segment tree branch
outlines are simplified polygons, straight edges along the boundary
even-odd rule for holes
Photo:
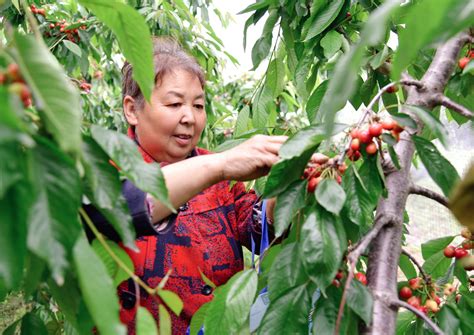
[[[447,97],[441,94],[438,94],[433,100],[433,102],[437,105],[441,105],[467,118],[471,119],[474,117],[474,113],[464,106],[453,101]]]
[[[402,250],[402,254],[406,255],[417,267],[425,282],[425,283],[429,285],[431,282],[431,276],[427,275],[427,274],[424,270],[420,264],[410,253],[403,249]]]
[[[410,188],[409,193],[411,194],[415,194],[423,196],[431,199],[437,202],[446,207],[448,207],[448,199],[442,195],[438,193],[424,187],[422,187],[418,185],[412,185]]]
[[[402,307],[412,312],[424,321],[433,331],[436,335],[444,335],[444,332],[429,318],[426,314],[405,302],[398,299],[389,299],[389,304],[395,307]]]

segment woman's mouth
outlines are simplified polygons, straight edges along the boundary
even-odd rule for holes
[[[185,146],[190,144],[193,136],[184,134],[179,134],[177,135],[173,135],[173,136],[178,144],[182,146]]]

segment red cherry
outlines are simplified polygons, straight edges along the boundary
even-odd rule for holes
[[[379,123],[375,123],[369,126],[369,134],[373,137],[377,137],[381,135],[383,129],[381,124]]]
[[[339,175],[337,175],[336,180],[337,183],[340,184],[342,183],[342,177]]]
[[[0,85],[2,85],[6,82],[6,78],[7,79],[5,74],[2,72],[0,72]]]
[[[416,308],[422,307],[421,306],[421,298],[417,296],[411,296],[407,301],[407,303]]]
[[[358,151],[354,151],[350,149],[349,149],[347,153],[348,158],[352,161],[356,161],[361,158],[361,153]]]
[[[369,144],[368,144],[366,148],[366,152],[370,155],[372,155],[376,153],[377,151],[377,147],[375,143],[373,142]]]
[[[402,127],[394,120],[393,123],[394,121],[394,126],[392,130],[393,132],[397,132],[399,133],[403,131],[405,129]]]
[[[335,279],[332,281],[332,285],[338,288],[339,288],[341,284],[340,283],[338,280]]]
[[[404,300],[406,300],[412,297],[412,291],[409,287],[405,286],[400,289],[399,296]]]
[[[400,138],[400,133],[396,131],[392,130],[391,133],[394,138],[395,138],[396,142],[399,142]]]
[[[458,65],[460,69],[464,69],[467,64],[469,63],[470,59],[469,57],[462,57],[460,60],[459,58]]]
[[[426,308],[434,313],[437,313],[440,309],[438,305],[438,303],[433,300],[429,299],[428,298],[425,302],[425,306]]]
[[[455,253],[455,249],[457,249],[453,246],[448,246],[444,249],[444,253],[443,251],[445,257],[450,258],[454,257]]]
[[[307,192],[310,193],[314,193],[317,186],[318,182],[317,178],[313,177],[309,180],[307,187]]]
[[[355,274],[355,278],[359,281],[364,285],[367,285],[367,280],[366,275],[360,272],[359,272]]]
[[[16,82],[21,80],[21,76],[19,66],[15,63],[10,63],[7,67],[7,71],[8,75],[12,81]]]
[[[350,147],[353,151],[356,151],[360,149],[360,140],[357,138],[353,138],[351,142]]]
[[[398,87],[397,85],[393,85],[389,87],[388,87],[386,91],[388,93],[394,93],[398,91]]]
[[[460,259],[468,255],[468,251],[462,248],[456,248],[454,252],[454,256],[456,259]]]
[[[344,174],[347,169],[347,165],[343,162],[342,164],[338,166],[338,171],[341,173],[339,174]]]
[[[344,276],[344,274],[342,270],[339,270],[336,275],[335,277],[337,280],[341,280]]]
[[[386,130],[392,130],[394,127],[395,123],[393,119],[387,119],[389,120],[385,120],[381,122],[382,128]]]
[[[427,314],[428,312],[428,308],[425,306],[421,306],[416,309],[420,310],[422,313]]]
[[[418,277],[417,278],[413,278],[409,280],[409,285],[412,290],[416,290],[421,288],[422,286],[422,279]]]
[[[474,50],[470,50],[468,53],[468,57],[472,59],[473,57],[474,59]]]
[[[360,132],[357,128],[353,128],[355,129],[352,129],[350,134],[353,139],[358,138],[360,133]]]
[[[474,242],[469,240],[465,240],[462,244],[462,248],[466,250],[474,249]]]
[[[371,142],[372,138],[368,130],[364,130],[359,133],[359,138],[362,143],[366,143],[366,144]]]

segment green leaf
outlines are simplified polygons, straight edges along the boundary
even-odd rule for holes
[[[86,180],[86,188],[85,193],[94,206],[98,208],[107,219],[117,232],[126,246],[132,249],[136,249],[135,242],[136,235],[131,220],[128,207],[122,195],[122,189],[118,170],[110,164],[108,155],[102,149],[91,137],[84,137],[82,154],[84,154],[81,161],[84,167]]]
[[[2,335],[14,335],[18,334],[17,330],[18,326],[22,320],[23,319],[18,319],[18,320],[9,325],[8,327],[3,330]]]
[[[283,90],[285,86],[285,65],[282,58],[275,58],[270,62],[266,76],[265,85],[269,87],[271,93],[273,98],[278,97]]]
[[[154,87],[154,79],[155,75],[153,63],[153,54],[152,41],[147,23],[141,14],[131,7],[118,0],[79,0],[79,2],[90,10],[104,23],[111,29],[116,36],[125,57],[131,64],[133,68],[133,77],[138,84],[143,95],[147,101],[150,101],[152,92]]]
[[[277,256],[270,269],[268,276],[268,289],[270,300],[274,301],[291,289],[298,286],[302,285],[308,278],[304,271],[298,252],[298,243],[291,243],[284,246]]]
[[[150,194],[169,208],[175,211],[169,199],[164,177],[158,164],[148,164],[144,162],[138,151],[136,144],[126,136],[117,132],[113,131],[95,125],[91,127],[92,137],[119,167],[121,172],[140,189]]]
[[[238,115],[234,130],[234,138],[239,136],[243,134],[249,130],[249,123],[250,109],[248,105],[245,105],[240,111]]]
[[[44,323],[41,318],[37,315],[32,313],[27,313],[22,319],[21,330],[21,334],[23,334],[47,335],[48,331]]]
[[[258,67],[262,60],[266,58],[269,55],[272,43],[272,35],[270,34],[266,34],[268,35],[261,36],[255,43],[252,49],[252,56],[253,70],[254,70]]]
[[[396,169],[400,170],[401,168],[400,162],[399,161],[398,156],[396,152],[393,147],[389,145],[388,148],[389,154]]]
[[[371,294],[367,287],[358,281],[357,280],[353,280],[348,291],[347,298],[347,303],[350,308],[358,315],[363,319],[367,326],[371,321],[372,317],[373,299]]]
[[[426,260],[422,267],[427,273],[431,275],[433,279],[436,279],[443,276],[449,268],[451,263],[452,259],[445,257],[442,250],[437,252],[430,257]]]
[[[206,318],[207,309],[208,309],[211,302],[210,302],[203,304],[192,317],[190,325],[190,335],[197,335],[201,328],[204,324],[205,316]]]
[[[329,2],[329,4],[325,7],[316,12],[314,18],[312,16],[312,22],[307,34],[304,38],[304,42],[305,42],[316,36],[322,32],[334,21],[341,10],[344,4],[344,0],[335,0]]]
[[[158,334],[158,328],[155,320],[152,314],[144,307],[140,306],[137,311],[136,322],[136,335],[143,335]],[[160,311],[159,315],[161,315],[161,307]]]
[[[407,312],[399,312],[397,316],[396,333],[396,335],[405,335],[407,332],[409,326],[416,320],[416,316],[411,312],[409,311],[405,311]]]
[[[58,284],[64,283],[64,273],[68,266],[68,260],[81,228],[78,218],[77,212],[80,205],[81,193],[80,180],[73,161],[56,147],[41,138],[37,138],[37,145],[33,151],[33,164],[32,169],[34,184],[34,189],[32,193],[36,195],[30,213],[28,235],[28,246],[31,251],[47,262],[54,278]]]
[[[393,66],[391,75],[394,80],[398,80],[402,71],[417,57],[420,50],[437,40],[440,32],[440,26],[449,27],[450,24],[444,23],[455,5],[460,0],[446,0],[441,2],[434,6],[432,2],[427,0],[418,2],[409,8],[405,18],[405,28],[398,33],[399,41],[398,47],[394,57]],[[474,11],[467,1],[462,1],[464,5],[472,9],[465,9],[464,12],[470,12],[472,16],[471,21],[471,25]],[[461,21],[459,17],[453,16],[451,22]],[[420,20],[420,17],[429,17],[429,20]],[[459,12],[461,17],[465,17],[466,13]]]
[[[394,113],[390,115],[392,116],[391,117],[397,121],[397,123],[403,127],[408,127],[414,129],[418,128],[416,123],[409,115],[402,113]]]
[[[414,143],[421,160],[432,178],[442,190],[445,196],[449,196],[450,193],[455,183],[459,180],[459,176],[456,170],[450,162],[440,154],[436,147],[429,141],[423,138],[417,136],[413,136],[412,139]]]
[[[24,282],[24,293],[25,297],[27,297],[34,293],[41,281],[42,281],[44,272],[46,267],[46,263],[41,259],[32,253],[30,252],[27,256],[26,260]],[[17,247],[16,250],[22,252],[21,248]]]
[[[323,292],[326,287],[330,285],[336,274],[347,246],[345,232],[339,219],[332,214],[320,207],[316,207],[307,217],[302,227],[301,231],[299,247],[304,267],[309,276]]]
[[[374,208],[368,194],[363,185],[356,175],[356,170],[353,165],[345,172],[343,179],[343,187],[347,198],[342,211],[345,212],[350,220],[357,225],[361,227],[365,227],[369,221]]]
[[[342,45],[342,39],[343,37],[337,32],[333,30],[331,30],[321,39],[320,43],[322,48],[323,48],[324,56],[328,59],[335,55],[336,52],[339,51]]]
[[[214,294],[214,298],[207,309],[204,325],[205,330],[211,334],[217,334],[224,330],[229,333],[234,333],[242,327],[248,318],[250,308],[255,296],[257,287],[257,273],[252,269],[248,269],[240,272],[236,274],[224,285],[218,288]]]
[[[472,58],[467,64],[463,70],[462,73],[463,76],[469,74],[474,74],[474,61]]]
[[[270,5],[272,1],[270,0],[263,0],[259,1],[250,5],[243,10],[236,14],[242,14],[254,11],[258,11],[257,10],[266,8]]]
[[[304,334],[308,333],[308,312],[310,308],[310,300],[311,296],[309,290],[310,285],[306,284],[303,284],[292,289],[285,294],[281,296],[270,304],[265,314],[257,331],[257,334]]]
[[[179,316],[183,308],[183,303],[179,296],[175,293],[171,291],[162,289],[157,291],[159,296],[168,307],[172,310],[175,315]]]
[[[88,244],[83,235],[77,242],[74,248],[74,262],[77,273],[82,294],[86,305],[99,331],[104,334],[126,334],[126,329],[119,319],[119,302],[115,287],[103,263]]]
[[[15,31],[14,38],[14,42],[18,50],[17,58],[16,58],[22,74],[31,90],[36,101],[36,105],[40,112],[41,119],[43,120],[47,130],[52,134],[55,140],[63,150],[77,153],[80,149],[81,138],[80,137],[81,105],[79,93],[68,79],[57,59],[51,54],[43,43],[37,41],[31,36],[25,36]]]
[[[159,305],[159,327],[160,329],[159,334],[164,335],[171,335],[172,333],[172,326],[171,317],[168,311],[163,305]],[[146,334],[157,334],[154,332],[149,332],[147,333],[143,333]]]
[[[305,203],[305,198],[306,192],[307,182],[303,180],[297,180],[288,186],[286,190],[280,194],[277,198],[274,213],[274,221],[275,237],[278,237],[282,235],[291,223],[291,220],[297,211],[304,207]]]
[[[421,248],[423,259],[427,260],[429,258],[436,253],[440,251],[443,251],[445,247],[449,245],[453,240],[456,236],[448,236],[444,237],[431,240],[426,242],[421,245]]]
[[[409,257],[403,254],[401,254],[399,260],[399,266],[403,273],[405,274],[406,278],[413,278],[417,277],[417,272],[413,264],[409,258]]]
[[[81,48],[76,44],[68,40],[63,40],[62,42],[66,47],[68,49],[73,53],[79,57],[81,57],[82,53]]]
[[[437,319],[439,320],[439,325],[440,327],[446,335],[454,335],[458,334],[458,330],[460,325],[460,321],[455,311],[449,304],[445,304],[437,315]]]
[[[47,281],[48,286],[52,296],[66,318],[75,328],[79,329],[79,313],[81,306],[84,307],[83,302],[79,288],[79,284],[72,271],[67,273],[65,283],[61,286],[59,286],[51,279]]]
[[[114,286],[118,286],[122,282],[130,277],[116,262],[108,252],[104,246],[96,239],[92,243],[92,247],[96,254],[97,254],[104,264],[110,277],[113,278]],[[120,247],[113,241],[107,240],[106,243],[108,247],[123,264],[133,273],[134,271],[134,266],[132,261],[129,255]]]
[[[446,147],[448,134],[447,129],[443,126],[439,120],[434,117],[430,111],[420,107],[416,106],[409,105],[405,105],[409,110],[419,117],[419,118],[424,124],[426,126],[430,129],[437,138],[439,138],[440,142]]]
[[[255,128],[259,129],[263,129],[266,127],[269,113],[273,101],[271,93],[270,88],[265,86],[258,92],[254,101],[252,111],[252,122]]]
[[[316,199],[320,205],[330,212],[338,215],[342,208],[346,200],[346,195],[343,189],[334,179],[326,178],[319,183],[315,193]]]
[[[335,326],[338,312],[339,308],[339,304],[341,297],[341,292],[331,285],[327,290],[327,298],[322,296],[317,300],[316,304],[316,308],[314,312],[313,330],[313,334],[334,334]]]
[[[323,97],[327,89],[329,81],[327,80],[326,80],[319,85],[310,96],[306,105],[306,112],[308,119],[312,124],[318,114],[319,110],[319,107]]]

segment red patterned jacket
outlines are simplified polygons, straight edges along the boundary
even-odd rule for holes
[[[258,200],[255,192],[247,192],[243,183],[238,182],[231,189],[229,181],[222,181],[204,190],[181,207],[177,214],[167,218],[166,227],[156,235],[141,237],[136,242],[139,253],[126,250],[134,262],[136,274],[151,287],[156,287],[170,269],[171,274],[164,288],[177,293],[184,303],[183,311],[177,316],[170,312],[172,318],[173,334],[184,334],[194,313],[205,303],[212,299],[212,288],[203,281],[200,271],[215,284],[219,286],[227,282],[233,274],[243,269],[243,259],[242,246],[251,247],[251,234],[259,242],[260,224],[255,222],[253,212]],[[130,280],[121,284],[118,291],[121,299],[121,320],[128,325],[130,335],[135,333],[135,284]],[[159,299],[150,297],[140,288],[140,304],[148,309],[158,321],[158,311]],[[210,154],[206,150],[198,148],[193,151],[193,155]],[[152,158],[139,148],[146,162],[153,162]]]

